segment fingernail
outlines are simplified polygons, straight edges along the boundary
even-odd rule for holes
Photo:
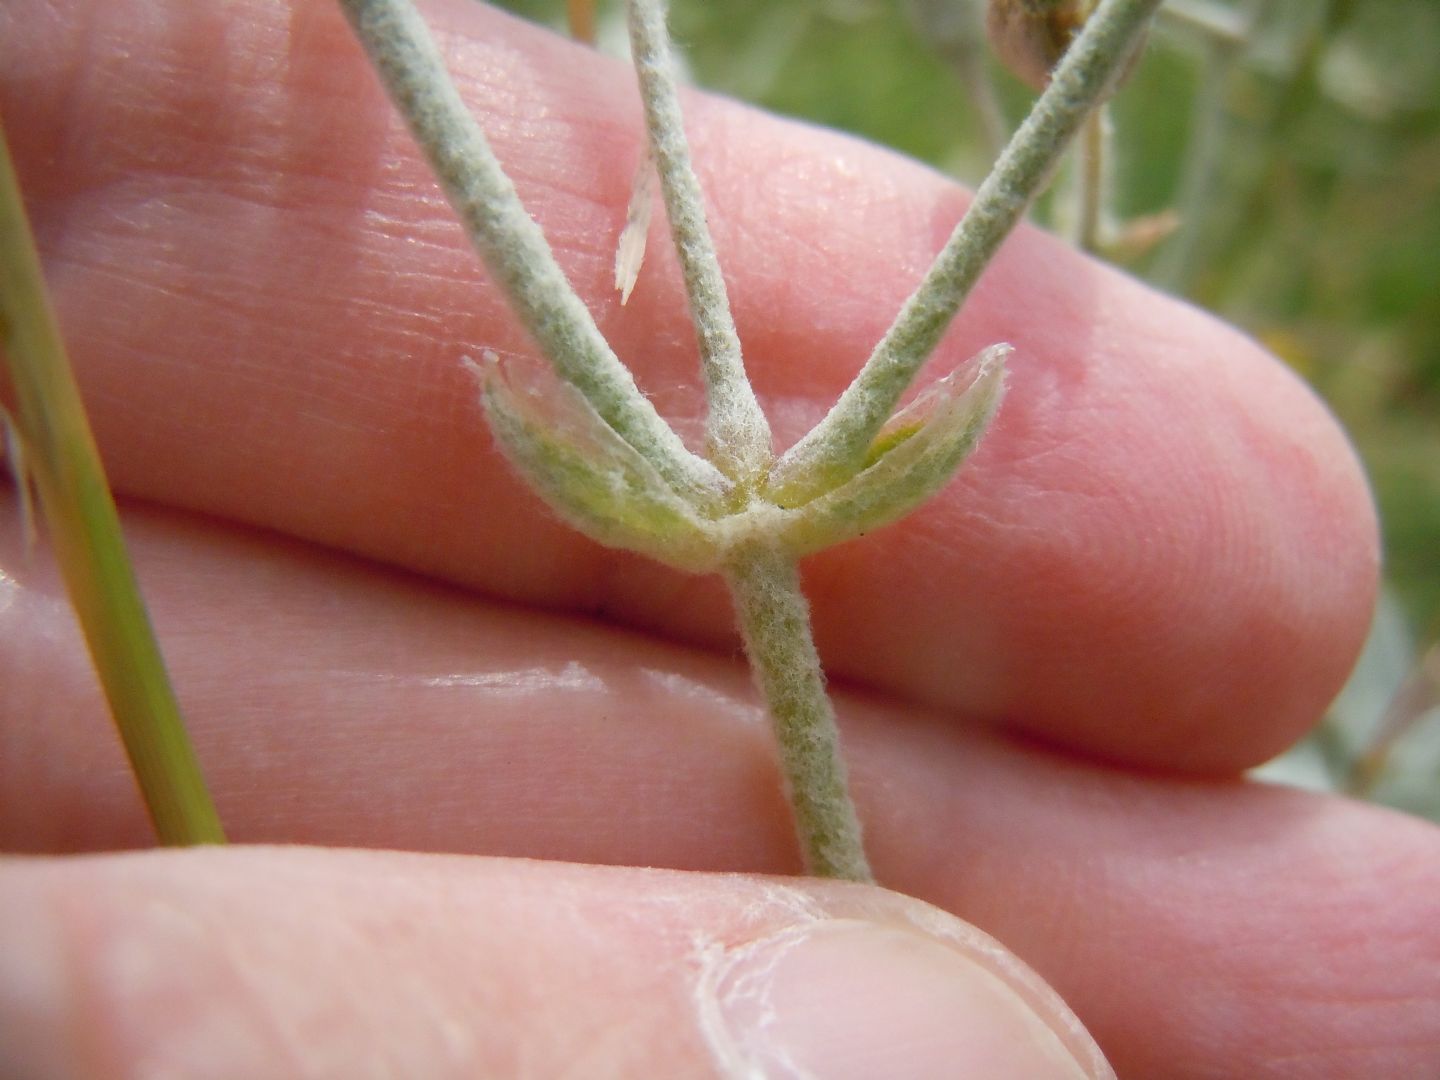
[[[994,956],[972,956],[951,944],[909,929],[860,920],[839,919],[802,925],[731,951],[711,973],[712,1009],[707,1033],[725,1072],[730,1076],[827,1080],[884,1077],[983,1077],[987,1080],[1092,1080],[1113,1075],[1082,1027],[1053,994],[1027,972],[1020,984],[1000,973]]]

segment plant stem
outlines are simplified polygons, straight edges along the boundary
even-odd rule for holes
[[[1161,11],[1161,16],[1175,25],[1204,34],[1208,37],[1233,46],[1243,45],[1248,38],[1250,18],[1249,14],[1213,0],[1167,0]]]
[[[712,464],[691,453],[638,389],[630,373],[617,358],[559,268],[538,224],[530,217],[480,129],[458,95],[425,24],[408,0],[340,0],[356,33],[439,180],[485,264],[502,285],[516,313],[562,378],[574,385],[616,433],[643,455],[676,490],[710,504],[729,486]]]
[[[974,110],[981,144],[989,162],[993,162],[1004,150],[1009,129],[992,79],[986,63],[986,55],[980,43],[976,42],[963,48],[940,48],[941,57],[947,62],[961,86],[967,100]]]
[[[863,848],[860,826],[849,794],[837,727],[811,633],[808,604],[800,590],[798,571],[792,558],[758,542],[735,551],[725,571],[752,670],[767,704],[778,743],[783,771],[807,872],[815,876],[867,882],[874,881]]]
[[[7,145],[0,132],[0,334],[18,405],[18,424],[55,553],[113,715],[161,844],[223,843],[223,830],[188,737],[126,552],[115,507],[53,315]]]
[[[772,488],[789,500],[804,500],[836,483],[860,462],[897,402],[937,344],[994,253],[1020,219],[1091,110],[1105,99],[1122,67],[1129,61],[1161,0],[1103,0],[1054,71],[1053,78],[979,189],[949,240],[857,376],[828,415],[780,459],[772,476]]]
[[[1101,251],[1107,199],[1107,107],[1102,105],[1091,112],[1082,129],[1078,145],[1077,208],[1075,227],[1075,243],[1081,250],[1092,253]]]
[[[950,67],[975,113],[980,142],[988,162],[993,162],[1004,149],[1008,133],[1008,126],[987,64],[988,52],[984,27],[984,0],[907,0],[906,8],[912,22],[923,37],[928,47]]]
[[[723,278],[708,229],[702,192],[692,167],[673,70],[663,0],[628,0],[627,8],[633,60],[640,85],[651,146],[697,335],[708,404],[707,447],[711,460],[737,483],[748,488],[767,472],[773,460],[770,429],[747,378]]]
[[[1204,57],[1200,86],[1195,96],[1185,156],[1174,202],[1181,226],[1161,252],[1149,277],[1158,285],[1183,294],[1192,281],[1206,254],[1208,212],[1216,198],[1217,177],[1231,124],[1227,99],[1232,77],[1264,10],[1266,0],[1245,0],[1238,8],[1228,11],[1231,34],[1207,33],[1203,41]],[[1176,15],[1187,9],[1177,8]]]
[[[1410,672],[1390,698],[1374,732],[1359,754],[1341,770],[1344,792],[1359,797],[1369,796],[1382,777],[1400,741],[1440,704],[1440,644],[1431,644],[1418,659]]]

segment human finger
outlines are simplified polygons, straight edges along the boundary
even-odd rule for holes
[[[127,528],[201,761],[233,840],[425,849],[707,870],[796,873],[800,864],[766,720],[741,664],[583,620],[524,611],[292,543],[165,514],[134,512]],[[1299,1061],[1311,1077],[1427,1075],[1440,1061],[1440,942],[1431,908],[1440,879],[1440,836],[1432,826],[1357,804],[1237,782],[1183,782],[1095,767],[954,723],[952,717],[841,689],[835,695],[857,803],[879,880],[942,906],[1002,939],[1066,997],[1125,1076],[1284,1076]],[[143,812],[54,575],[39,559],[23,571],[7,560],[0,612],[0,850],[90,850],[150,842]]]
[[[1072,1080],[1113,1076],[1091,1039],[1054,993],[996,942],[930,906],[873,888],[538,862],[318,849],[238,848],[0,863],[0,889],[8,916],[0,926],[0,1024],[8,1075],[20,1080],[165,1075],[214,1077],[495,1076],[947,1076]]]
[[[117,485],[136,495],[281,530],[549,609],[592,612],[692,642],[731,648],[730,616],[717,581],[694,581],[582,540],[556,523],[492,452],[459,357],[488,347],[513,356],[532,352],[496,287],[484,276],[336,12],[325,5],[44,4],[31,0],[1,12],[0,93],[72,348]],[[920,702],[994,719],[1081,751],[1146,766],[1231,771],[1269,757],[1312,723],[1340,684],[1367,626],[1378,561],[1375,526],[1363,480],[1342,434],[1303,386],[1241,335],[1023,228],[991,270],[935,359],[939,369],[998,339],[1016,344],[1009,396],[998,425],[953,486],[907,522],[813,559],[806,568],[821,650],[833,674]],[[784,442],[828,408],[952,226],[966,199],[957,188],[894,155],[698,95],[690,99],[690,129],[751,372]],[[641,137],[632,80],[618,64],[470,2],[427,6],[463,87],[599,323],[663,409],[692,428],[701,408],[679,277],[658,236],[634,301],[622,309],[607,280]]]

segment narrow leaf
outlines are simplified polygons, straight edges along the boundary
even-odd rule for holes
[[[0,358],[9,370],[28,471],[33,478],[52,547],[112,713],[161,843],[169,845],[224,842],[222,828],[187,734],[126,550],[115,506],[44,285],[38,257],[4,136],[0,131]]]

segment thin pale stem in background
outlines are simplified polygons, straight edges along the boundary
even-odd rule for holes
[[[997,249],[1021,218],[1092,109],[1107,97],[1119,73],[1132,56],[1161,0],[1103,0],[1065,55],[1048,86],[979,189],[945,247],[835,408],[778,462],[771,487],[788,499],[803,499],[827,488],[855,467],[936,345]]]
[[[17,425],[24,443],[25,464],[34,480],[49,537],[108,702],[161,844],[223,843],[223,830],[186,732],[126,551],[115,507],[49,303],[8,148],[0,132],[0,336],[18,406]]]
[[[579,390],[600,416],[677,490],[711,503],[728,486],[715,468],[688,450],[637,388],[632,377],[600,333],[586,307],[570,287],[536,222],[530,217],[476,122],[459,97],[425,24],[408,0],[340,0],[359,38],[414,135],[487,267],[503,286],[517,315],[561,376]]]
[[[790,557],[758,543],[736,552],[726,573],[751,666],[770,713],[807,872],[815,876],[861,881],[874,880],[863,850],[860,827],[849,793],[836,722],[811,634],[808,604],[801,592],[796,564]]]
[[[1210,0],[1168,0],[1161,10],[1161,15],[1172,24],[1204,34],[1210,38],[1234,46],[1244,45],[1251,30],[1250,23],[1253,17],[1249,12]]]
[[[1157,284],[1183,294],[1193,279],[1203,257],[1207,210],[1215,200],[1217,179],[1230,126],[1228,94],[1233,74],[1265,9],[1267,0],[1246,0],[1238,8],[1229,10],[1221,32],[1212,32],[1218,16],[1198,22],[1197,29],[1202,30],[1204,55],[1200,86],[1196,93],[1175,204],[1180,226],[1158,256],[1150,278]],[[1165,9],[1173,15],[1206,11],[1205,6],[1190,4]]]
[[[1003,151],[1010,131],[986,61],[986,53],[981,47],[941,51],[942,58],[947,62],[961,86],[967,100],[975,112],[980,140],[989,161],[994,162]]]
[[[747,378],[724,281],[706,221],[703,196],[691,164],[665,24],[665,6],[662,0],[627,0],[631,48],[645,110],[650,143],[697,334],[709,408],[707,447],[711,460],[732,479],[748,488],[766,473],[773,459],[769,426]]]
[[[1440,643],[1427,648],[1411,672],[1392,696],[1369,743],[1344,771],[1342,790],[1358,797],[1368,797],[1384,774],[1397,745],[1440,701]]]
[[[1108,108],[1102,105],[1091,113],[1084,124],[1077,146],[1076,218],[1074,223],[1075,243],[1081,250],[1092,253],[1099,252],[1104,244],[1108,193]]]
[[[988,162],[993,162],[1004,149],[1009,130],[991,75],[988,60],[989,48],[985,37],[983,0],[908,0],[906,7],[911,20],[930,49],[945,62],[955,76],[976,116],[979,137]]]

